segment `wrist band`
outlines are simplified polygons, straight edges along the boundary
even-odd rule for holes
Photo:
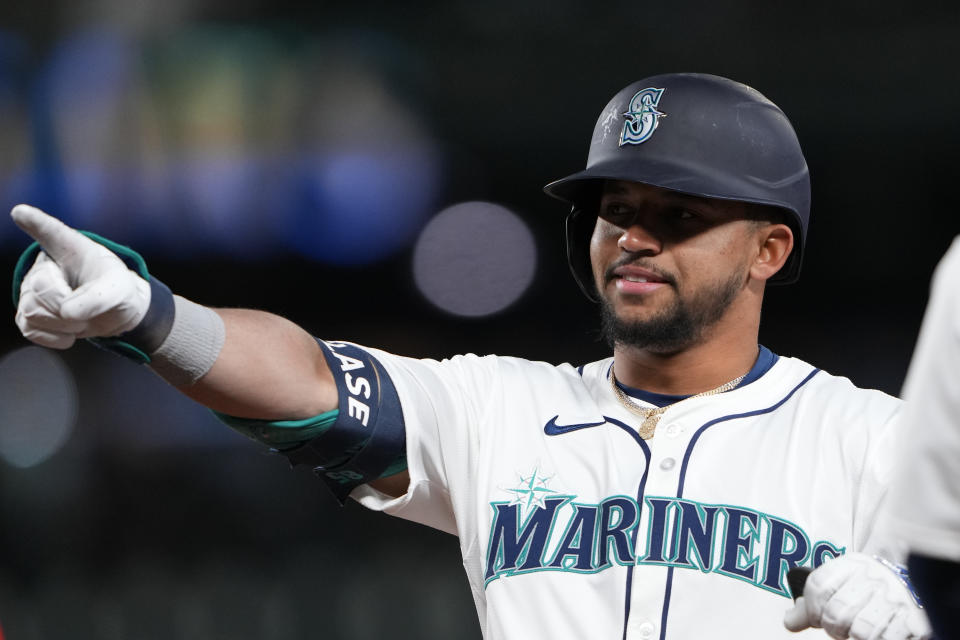
[[[187,386],[193,384],[209,371],[217,359],[225,341],[226,333],[222,318],[212,309],[192,302],[180,296],[173,296],[174,306],[174,314],[169,333],[157,349],[150,356],[150,368],[174,386]]]

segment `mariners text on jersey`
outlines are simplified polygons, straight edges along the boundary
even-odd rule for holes
[[[532,572],[553,570],[590,573],[633,564],[670,566],[716,573],[743,580],[790,598],[785,579],[788,569],[801,565],[817,567],[827,559],[841,555],[846,550],[828,541],[812,541],[801,528],[785,519],[741,507],[705,504],[690,500],[662,497],[645,497],[642,505],[629,496],[613,496],[598,504],[578,504],[573,496],[551,496],[523,515],[523,502],[491,502],[495,514],[490,534],[485,574],[485,583],[498,578]],[[637,539],[647,541],[635,552]]]

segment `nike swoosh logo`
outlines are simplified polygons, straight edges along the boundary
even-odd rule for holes
[[[559,415],[552,417],[545,425],[544,430],[545,434],[550,435],[558,435],[585,428],[593,427],[602,425],[606,423],[606,420],[592,423],[579,423],[564,425],[558,425],[556,422],[559,416]]]

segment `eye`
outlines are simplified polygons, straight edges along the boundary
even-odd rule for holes
[[[674,221],[683,222],[693,221],[701,218],[699,213],[691,209],[683,207],[677,207],[671,210],[671,215]]]
[[[601,204],[600,217],[616,225],[621,226],[629,222],[635,214],[634,209],[620,202],[612,201]]]

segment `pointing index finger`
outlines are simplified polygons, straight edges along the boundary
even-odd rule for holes
[[[14,207],[11,212],[11,217],[19,228],[36,240],[47,254],[59,265],[69,271],[69,267],[92,241],[54,217],[31,205],[21,204]]]

